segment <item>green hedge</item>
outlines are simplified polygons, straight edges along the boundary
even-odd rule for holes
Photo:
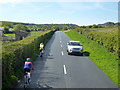
[[[115,27],[98,28],[95,28],[97,29],[91,28],[80,28],[78,27],[74,30],[80,33],[81,34],[83,34],[88,38],[95,41],[99,44],[106,48],[111,52],[117,55],[119,55],[118,52],[118,27],[117,26]]]
[[[29,36],[28,37],[23,39],[23,40],[15,42],[9,45],[4,45],[2,48],[2,88],[13,88],[16,83],[20,77],[21,77],[23,73],[23,69],[24,63],[27,57],[31,57],[30,58],[35,56],[35,53],[39,50],[39,46],[40,42],[44,42],[46,44],[54,33],[56,31],[47,31],[42,33],[35,35],[37,34]]]
[[[98,31],[100,32],[97,31],[93,31],[95,32],[91,32],[87,33],[87,37],[97,42],[108,49],[109,51],[115,53],[113,52],[117,53],[118,49],[118,36],[117,32],[109,32],[105,31],[107,32],[103,31]]]

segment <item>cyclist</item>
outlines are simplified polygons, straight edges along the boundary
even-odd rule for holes
[[[44,48],[44,44],[42,43],[40,43],[40,54],[41,56],[41,52]]]
[[[30,58],[27,58],[25,63],[24,66],[24,72],[26,77],[26,72],[28,72],[28,75],[29,79],[27,80],[31,80],[30,73],[30,68],[32,67],[33,70],[33,65],[31,61],[30,62]]]

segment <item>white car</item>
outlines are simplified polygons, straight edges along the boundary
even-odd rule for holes
[[[83,55],[83,49],[82,45],[83,47],[82,43],[81,45],[79,41],[69,41],[67,44],[67,49],[68,55],[73,54],[78,54]]]

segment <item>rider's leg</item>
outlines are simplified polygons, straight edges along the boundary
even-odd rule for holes
[[[40,50],[40,56],[41,54],[41,48]]]
[[[26,69],[24,69],[24,78],[26,78],[27,74],[26,73]]]
[[[31,79],[30,74],[30,72],[28,72],[28,76],[30,80]]]
[[[27,75],[24,75],[24,77],[25,79]]]

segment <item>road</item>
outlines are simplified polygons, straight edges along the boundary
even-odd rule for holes
[[[67,43],[70,39],[65,33],[61,31],[60,31],[55,32],[55,33],[47,44],[45,48],[44,55],[42,58],[38,57],[36,59],[33,64],[34,65],[34,69],[31,73],[31,82],[28,88],[117,88],[118,86],[101,70],[86,56],[85,55],[81,56],[68,55],[66,49],[67,48],[66,45]],[[17,88],[23,88],[23,76],[20,81],[18,83],[16,87]]]

